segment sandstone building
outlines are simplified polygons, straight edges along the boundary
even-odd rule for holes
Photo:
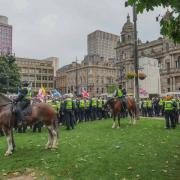
[[[108,89],[112,86],[116,84],[117,74],[117,69],[114,64],[114,59],[105,60],[105,59],[97,55],[87,55],[81,63],[82,64],[78,64],[75,62],[69,65],[59,69],[57,72],[57,76],[59,80],[61,82],[57,88],[63,93],[68,93],[81,94],[82,89],[87,90],[90,94],[90,96],[97,96],[104,93],[107,93]]]
[[[172,91],[179,91],[180,89],[180,46],[179,44],[175,44],[170,40],[164,37],[161,37],[156,40],[150,42],[142,43],[139,39],[138,42],[138,53],[139,57],[151,57],[157,59],[160,68],[161,88],[161,92],[164,93]],[[120,75],[121,75],[122,84],[127,88],[128,92],[133,92],[134,90],[134,84],[133,80],[129,80],[129,81],[125,78],[126,74],[131,71],[134,71],[134,29],[133,24],[130,20],[130,16],[128,14],[127,20],[122,29],[121,36],[117,44],[116,51],[116,56],[118,63],[118,65],[122,71],[121,71]]]

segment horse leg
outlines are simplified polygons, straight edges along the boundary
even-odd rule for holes
[[[5,156],[7,156],[11,155],[13,150],[12,137],[12,129],[7,130],[6,128],[5,132],[7,139],[8,148],[5,154]]]
[[[53,135],[51,129],[51,127],[47,127],[48,129],[48,141],[46,145],[45,144],[45,149],[48,149],[52,147],[53,139]]]
[[[14,151],[16,146],[15,143],[14,138],[13,129],[11,129],[12,139],[13,151]]]
[[[116,117],[113,113],[113,118],[114,122],[112,126],[112,128],[115,128],[116,126],[116,121],[115,123],[116,119]]]
[[[53,149],[57,149],[58,147],[58,134],[56,130],[54,129],[52,130],[53,138],[53,143],[52,147]]]
[[[136,114],[134,112],[133,117],[133,123],[135,126],[136,122]]]
[[[117,127],[119,130],[120,126],[120,112],[118,115],[118,125]]]
[[[130,118],[129,123],[129,124],[133,124],[133,117],[131,116],[133,116],[131,111],[129,111]]]

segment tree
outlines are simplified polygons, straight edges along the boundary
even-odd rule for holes
[[[20,77],[19,70],[15,62],[16,60],[14,56],[12,55],[5,55],[1,56],[0,57],[0,92],[6,93],[7,92],[17,92],[18,83],[20,82]]]
[[[137,9],[138,14],[139,13],[141,13],[145,10],[150,11],[150,10],[154,10],[154,8],[160,6],[170,8],[170,9],[166,14],[160,21],[161,30],[161,34],[168,37],[174,41],[176,43],[180,43],[180,0],[128,0],[128,4],[132,5],[135,4]],[[158,18],[157,19],[158,21]]]

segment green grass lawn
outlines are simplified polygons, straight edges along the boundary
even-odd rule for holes
[[[136,125],[132,126],[128,125],[128,120],[121,120],[121,129],[111,129],[112,124],[112,120],[106,120],[83,123],[79,124],[73,131],[67,131],[62,127],[60,131],[59,149],[57,151],[45,150],[44,146],[47,140],[47,134],[46,130],[39,134],[38,133],[34,134],[30,131],[25,134],[15,134],[15,139],[17,147],[15,154],[9,157],[4,157],[4,153],[7,147],[5,138],[0,137],[0,179],[2,179],[6,173],[19,171],[23,172],[27,168],[32,169],[40,175],[43,175],[37,179],[46,179],[44,174],[50,177],[50,179],[92,180],[135,179],[141,179],[145,180],[154,179],[170,180],[172,179],[176,180],[180,179],[180,130],[179,126],[176,130],[168,130],[164,129],[164,121],[160,120],[145,120],[141,119]]]

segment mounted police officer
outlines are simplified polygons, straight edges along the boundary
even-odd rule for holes
[[[118,98],[122,103],[123,107],[123,111],[126,112],[127,108],[127,104],[126,97],[125,99],[127,92],[126,94],[126,89],[121,87],[123,86],[121,85],[119,85],[118,90],[117,88],[114,94],[114,96]]]
[[[15,103],[19,103],[18,104],[16,111],[16,116],[18,125],[21,126],[23,124],[25,124],[25,120],[24,113],[23,111],[29,106],[31,102],[32,92],[30,87],[28,87],[29,85],[27,81],[24,81],[22,85],[23,85],[20,91],[18,96],[14,101]]]

